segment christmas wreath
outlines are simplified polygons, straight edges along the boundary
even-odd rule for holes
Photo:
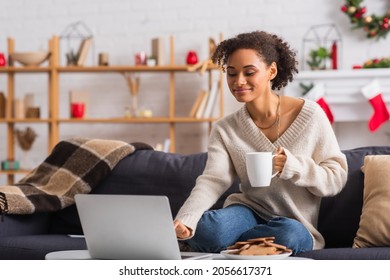
[[[363,0],[346,0],[344,5],[341,7],[341,11],[345,13],[349,17],[352,24],[355,28],[363,28],[367,33],[367,38],[375,38],[379,39],[381,38],[385,38],[389,31],[389,25],[390,11],[386,12],[386,14],[382,16],[378,16],[373,14],[369,16],[366,14],[367,10],[365,6],[363,6]]]

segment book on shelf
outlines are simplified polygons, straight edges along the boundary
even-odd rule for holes
[[[198,109],[203,98],[206,93],[204,90],[201,90],[198,95],[194,103],[193,104],[193,105],[189,114],[189,118],[190,117],[194,118]]]
[[[165,49],[164,42],[163,38],[159,37],[157,38],[152,39],[151,44],[151,56],[155,58],[156,60],[156,65],[163,65],[166,63],[165,58]]]
[[[205,92],[200,103],[195,115],[195,118],[200,119],[198,118],[203,118],[204,113],[206,106],[208,98],[209,98],[210,92],[205,91]]]
[[[219,86],[219,82],[216,80],[212,82],[212,87],[211,85],[210,93],[207,100],[206,106],[203,113],[203,118],[209,118],[212,116],[213,110],[215,106],[218,94]]]
[[[13,114],[14,118],[18,119],[22,119],[25,118],[25,109],[24,98],[15,98],[13,102],[14,107],[13,110]]]
[[[79,49],[77,53],[77,60],[76,65],[79,66],[83,66],[86,60],[86,58],[88,54],[92,44],[92,38],[91,37],[83,39],[80,45]]]
[[[26,93],[24,97],[24,101],[25,107],[26,109],[30,107],[34,107],[35,105],[35,100],[34,102],[35,97],[33,93]]]
[[[0,92],[0,118],[5,118],[6,114],[6,98],[3,92]]]

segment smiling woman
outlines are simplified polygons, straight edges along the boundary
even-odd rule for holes
[[[247,110],[256,126],[261,129],[267,138],[275,143],[279,138],[280,134],[284,132],[298,114],[302,105],[302,101],[285,97],[282,98],[271,91],[283,87],[293,79],[293,75],[298,72],[295,57],[295,52],[291,50],[286,42],[274,35],[264,32],[251,32],[253,33],[237,35],[237,38],[233,38],[221,43],[214,54],[213,59],[222,66],[227,74],[227,82],[231,92],[238,102],[246,103]],[[283,98],[283,124],[281,121],[281,106]],[[237,44],[237,40],[240,40],[241,44]]]
[[[195,251],[220,252],[236,242],[263,237],[274,237],[275,243],[281,244],[292,250],[293,254],[324,247],[324,239],[316,227],[321,197],[334,195],[342,189],[346,181],[347,167],[345,156],[340,150],[332,128],[324,112],[315,102],[288,96],[281,96],[274,91],[286,86],[297,72],[296,53],[290,49],[289,44],[278,36],[262,31],[241,34],[221,42],[212,55],[212,60],[226,72],[228,87],[237,101],[244,104],[242,108],[218,121],[214,126],[210,136],[207,162],[203,174],[199,176],[191,194],[179,211],[174,222],[177,236],[185,241]],[[250,184],[246,164],[246,154],[255,152],[274,152],[272,168],[277,175],[272,178],[269,186],[257,187]],[[230,195],[225,202],[224,209],[208,210],[237,178],[241,184],[241,193]]]

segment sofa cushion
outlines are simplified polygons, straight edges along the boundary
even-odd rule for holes
[[[51,213],[33,213],[35,214],[19,215],[5,215],[1,217],[0,226],[0,239],[7,236],[31,235],[36,234],[44,234],[48,233],[49,229],[49,225],[51,221]]]
[[[337,196],[323,198],[322,201],[319,215],[318,228],[325,238],[325,248],[347,247],[351,248],[358,229],[363,202],[364,175],[361,170],[365,155],[371,155],[390,154],[390,146],[369,146],[343,151],[347,158],[348,164],[348,181],[342,191]]]
[[[168,197],[172,212],[172,216],[174,217],[190,193],[195,183],[197,177],[203,172],[207,158],[207,153],[201,153],[188,155],[184,155],[148,150],[137,150],[136,152],[121,160],[105,180],[93,189],[91,193],[110,194],[158,195],[164,195]],[[68,233],[79,234],[81,230],[80,222],[78,216],[75,206],[71,206],[56,213],[53,222],[51,232],[56,233]],[[232,186],[217,202],[212,208],[220,208],[226,198],[230,193],[239,191],[238,182],[235,182]]]
[[[354,242],[353,247],[358,248],[384,246],[390,246],[390,221],[388,218],[388,214],[390,207],[390,155],[373,155],[371,156],[366,156],[364,162],[364,172],[365,176],[364,181],[363,207],[358,230]]]
[[[301,253],[296,256],[301,257],[313,259],[318,260],[390,260],[390,247],[378,247],[376,248],[363,248],[359,249],[351,248],[330,248],[318,250],[314,250]]]
[[[73,238],[66,235],[46,234],[41,234],[39,235],[35,235],[13,236],[0,238],[0,259],[12,260],[16,259],[31,260],[43,260],[48,253],[56,251],[69,250],[86,250],[86,243],[84,238]]]

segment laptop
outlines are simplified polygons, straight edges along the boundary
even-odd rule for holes
[[[191,259],[203,259],[211,257],[212,254],[196,252],[180,252],[177,238],[175,233],[171,211],[167,196],[135,195],[116,195],[94,194],[77,194],[75,197],[76,204],[89,253],[92,259],[115,259],[138,260],[168,260]]]

